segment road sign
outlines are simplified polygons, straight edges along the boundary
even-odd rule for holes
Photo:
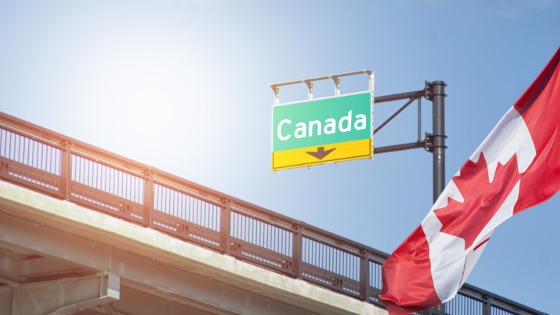
[[[372,157],[373,151],[372,127],[373,123],[373,96],[371,91],[363,92],[286,104],[280,104],[273,106],[272,130],[272,169],[277,170],[300,167]]]

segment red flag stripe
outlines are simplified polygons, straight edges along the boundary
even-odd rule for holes
[[[393,279],[388,279],[387,275],[400,279],[407,279],[407,282],[401,282],[391,283],[392,292],[384,292],[382,299],[391,315],[403,315],[441,303],[439,298],[435,291],[432,280],[429,253],[429,246],[422,228],[418,227],[405,241],[406,246],[399,247],[389,258],[383,266],[382,281],[384,290]],[[407,297],[413,292],[415,293],[413,302]]]
[[[534,143],[537,154],[530,168],[523,174],[520,191],[520,197],[515,209],[516,213],[543,202],[550,198],[554,193],[560,189],[560,163],[551,163],[551,161],[560,161],[560,135],[558,135],[560,124],[560,48],[540,74],[536,80],[515,104],[514,108],[519,111],[529,130]]]

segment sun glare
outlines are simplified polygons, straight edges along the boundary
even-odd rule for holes
[[[114,51],[99,55],[90,66],[96,74],[94,98],[95,114],[99,116],[106,131],[114,135],[112,147],[117,148],[118,152],[145,163],[157,163],[158,155],[168,153],[171,147],[177,148],[177,140],[184,139],[194,145],[198,137],[188,137],[197,134],[204,126],[198,108],[203,101],[201,97],[204,87],[198,86],[197,77],[202,74],[199,66],[200,56],[194,56],[186,47],[167,41],[163,38],[154,37],[150,39],[124,45],[115,44]],[[188,150],[189,146],[183,146],[180,150]]]

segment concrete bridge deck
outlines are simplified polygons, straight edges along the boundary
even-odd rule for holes
[[[0,180],[0,285],[0,314],[139,314],[363,314],[382,315],[388,312],[376,306],[254,265],[180,240],[157,231],[127,222],[123,220],[5,182]]]

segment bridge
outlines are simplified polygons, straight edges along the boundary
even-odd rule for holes
[[[388,254],[329,232],[189,181],[155,168],[126,158],[0,112],[0,314],[115,314],[119,315],[152,314],[387,314],[379,297],[381,290],[381,267]],[[534,315],[544,313],[466,283],[455,298],[440,309],[424,311],[420,314]]]

